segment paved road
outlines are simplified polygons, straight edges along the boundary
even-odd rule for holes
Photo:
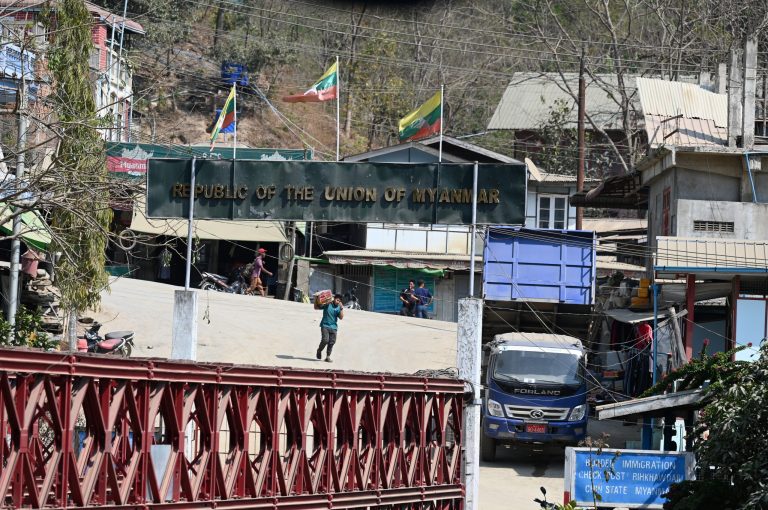
[[[456,366],[456,323],[402,317],[364,311],[346,310],[345,317],[341,322],[332,365],[314,358],[320,335],[319,324],[321,313],[308,304],[257,297],[226,294],[210,291],[200,291],[199,298],[198,360],[273,366],[408,373],[423,369],[439,369]],[[111,291],[102,294],[102,309],[93,316],[104,324],[102,332],[127,329],[136,331],[134,356],[151,357],[166,357],[170,355],[172,325],[173,293],[178,287],[132,279],[116,279],[111,285]]]
[[[481,463],[480,494],[480,509],[485,510],[522,510],[539,508],[532,500],[541,497],[540,487],[545,487],[549,502],[562,503],[564,486],[564,449],[551,447],[538,451],[528,445],[515,448],[498,448],[496,463]],[[599,422],[595,420],[589,422],[589,435],[594,438],[599,438],[604,433],[608,434],[607,443],[612,447],[623,448],[626,440],[638,440],[640,436],[640,426],[627,426],[620,422]]]
[[[339,340],[332,365],[316,360],[314,354],[319,338],[320,314],[309,305],[255,297],[230,295],[213,292],[201,292],[199,299],[199,337],[198,360],[294,367],[411,373],[420,369],[437,369],[455,366],[456,324],[431,320],[424,320],[360,311],[348,311],[340,326]],[[119,279],[112,283],[111,292],[103,295],[102,309],[93,316],[105,325],[103,331],[130,329],[136,332],[135,356],[167,357],[170,353],[173,292],[177,287],[130,279]],[[482,510],[534,509],[533,497],[539,497],[539,486],[546,487],[551,500],[562,502],[563,484],[563,452],[557,449],[545,453],[523,449],[499,449],[497,463],[481,465],[480,502]],[[637,430],[620,426],[611,433],[616,437],[632,434]],[[590,433],[595,437],[607,426],[603,424],[592,424]]]

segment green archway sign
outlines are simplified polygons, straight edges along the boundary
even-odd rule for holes
[[[195,196],[194,217],[201,219],[262,220],[452,224],[470,224],[472,217],[473,163],[419,163],[415,164],[319,162],[309,161],[195,160],[195,188],[190,187],[192,159],[149,159],[147,175],[147,216],[151,218],[187,218],[191,193]],[[524,164],[480,164],[478,169],[477,224],[524,224],[527,175]]]

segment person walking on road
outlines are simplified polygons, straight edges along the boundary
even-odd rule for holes
[[[324,305],[320,305],[315,302],[314,308],[317,310],[323,310],[323,315],[320,323],[321,335],[321,340],[318,348],[316,354],[318,360],[322,359],[323,350],[327,348],[325,362],[332,362],[331,354],[337,338],[338,326],[338,321],[344,318],[344,309],[342,305],[342,294],[335,294],[333,301]]]
[[[430,291],[425,286],[425,281],[420,279],[418,282],[418,287],[413,291],[418,300],[416,304],[416,309],[415,316],[421,318],[428,319],[427,310],[431,303],[432,303],[433,297]]]
[[[400,316],[414,316],[418,302],[418,298],[414,295],[415,285],[415,281],[411,279],[408,283],[408,288],[403,289],[399,297],[402,303],[400,311]]]
[[[266,273],[267,275],[272,276],[273,274],[264,267],[264,259],[267,251],[263,248],[259,248],[255,259],[252,265],[251,274],[251,280],[250,285],[246,292],[252,295],[254,291],[258,291],[262,298],[266,296],[265,288],[260,277],[262,272]]]

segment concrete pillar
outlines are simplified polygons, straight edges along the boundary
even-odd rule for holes
[[[745,45],[743,59],[744,78],[743,81],[743,94],[742,134],[743,140],[742,147],[746,149],[753,148],[755,140],[755,106],[756,84],[757,58],[757,39],[754,35],[746,40]]]
[[[176,290],[174,296],[173,324],[171,354],[170,358],[176,360],[187,360],[196,361],[197,357],[198,306],[198,294],[196,290]]]
[[[483,300],[475,298],[465,298],[458,301],[457,358],[457,363],[459,378],[469,382],[466,386],[466,390],[473,392],[473,401],[466,405],[464,411],[464,453],[462,469],[462,473],[465,486],[465,510],[479,510],[479,466],[480,438],[481,396],[480,392],[481,384],[480,373],[481,369],[482,318]]]
[[[717,77],[715,87],[715,92],[719,94],[726,94],[727,90],[727,63],[719,63]]]
[[[742,131],[742,78],[741,57],[742,51],[739,49],[733,49],[731,53],[729,78],[728,85],[728,146],[734,148],[737,146],[737,139],[741,137]]]

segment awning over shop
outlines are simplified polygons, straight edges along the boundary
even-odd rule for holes
[[[731,282],[700,282],[695,285],[694,302],[728,297],[732,292],[732,286]],[[666,283],[661,286],[660,301],[667,303],[684,303],[686,300],[686,284]]]
[[[404,269],[431,269],[470,270],[470,256],[459,254],[434,254],[422,252],[400,252],[381,250],[340,250],[324,252],[324,254],[332,264],[366,265],[389,266]],[[475,270],[479,272],[482,268],[482,255],[475,255]]]
[[[633,324],[650,321],[654,320],[654,315],[652,311],[647,311],[635,312],[631,310],[622,308],[613,309],[605,310],[604,313],[606,316],[623,323],[629,324]],[[668,311],[659,309],[657,317],[660,319],[667,317]]]
[[[681,411],[688,411],[699,408],[705,397],[703,389],[694,389],[630,400],[596,407],[597,415],[599,420],[611,419],[636,415],[662,417],[670,411],[674,410]]]
[[[28,245],[40,250],[46,250],[52,239],[47,225],[44,220],[37,211],[26,211],[21,214],[22,226],[22,239]],[[9,218],[11,214],[5,203],[0,203],[0,211],[5,211],[5,219],[0,226],[0,231],[9,235],[13,233],[13,220]]]
[[[768,275],[768,240],[747,240],[739,239],[667,237],[658,236],[654,265],[656,277],[674,279],[687,274],[695,274],[697,278],[718,279],[729,279],[735,275]]]
[[[272,242],[285,243],[287,240],[282,223],[274,221],[242,221],[220,220],[194,220],[193,236],[199,239],[256,242]],[[144,212],[144,202],[137,200],[135,204],[130,230],[147,234],[187,238],[188,224],[186,220],[170,219],[148,219]]]

